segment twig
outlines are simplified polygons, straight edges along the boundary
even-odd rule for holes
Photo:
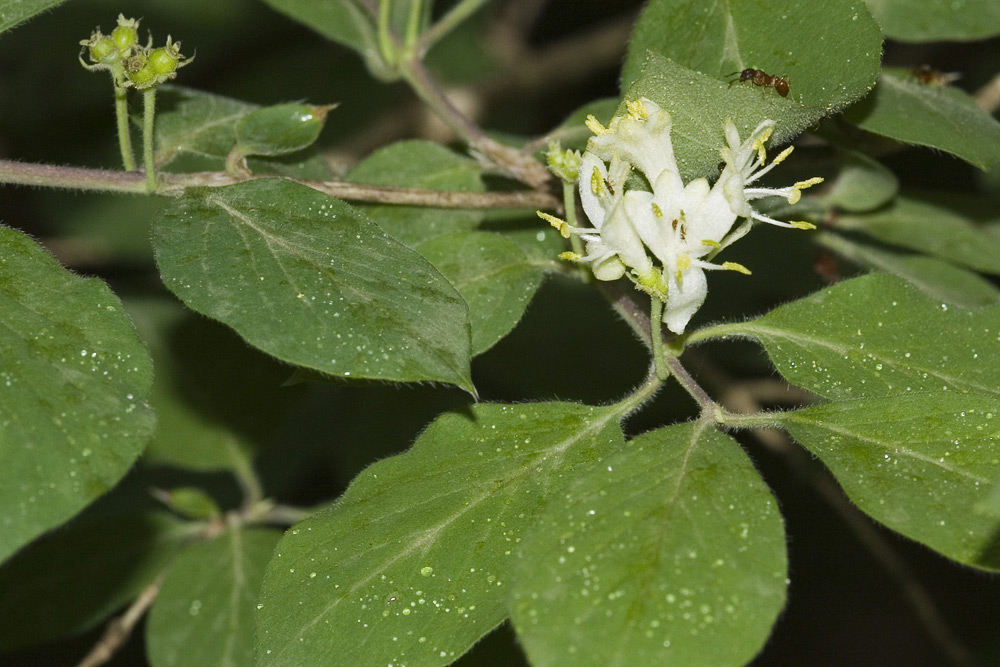
[[[986,112],[991,114],[1000,109],[1000,74],[996,74],[992,79],[977,90],[973,97],[976,104]]]
[[[302,179],[291,179],[337,198],[362,202],[449,208],[484,209],[503,208],[547,209],[562,210],[559,199],[541,190],[504,192],[464,192],[368,185],[334,181],[321,181]],[[145,177],[141,172],[128,172],[37,164],[0,160],[0,182],[45,187],[142,194],[146,192]],[[163,174],[156,194],[172,195],[181,193],[189,187],[221,187],[264,176],[239,177],[223,172],[199,172],[179,174]]]
[[[164,569],[140,594],[122,615],[110,621],[100,640],[82,660],[78,663],[77,667],[97,667],[105,663],[112,658],[128,639],[134,627],[155,600],[168,570]]]

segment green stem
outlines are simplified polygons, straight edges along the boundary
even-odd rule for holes
[[[391,0],[379,0],[378,29],[378,38],[379,48],[383,60],[390,68],[394,68],[398,60],[396,51],[390,31],[391,5]]]
[[[143,149],[146,188],[149,193],[155,192],[158,186],[154,158],[154,131],[156,86],[144,90],[143,98],[144,102]]]
[[[666,364],[663,351],[663,343],[661,329],[662,320],[663,302],[655,296],[651,296],[651,310],[650,319],[651,341],[657,377],[662,381],[666,380],[670,376],[670,371]]]
[[[423,34],[417,42],[416,52],[419,58],[451,31],[490,0],[461,0]]]
[[[411,0],[410,11],[408,19],[406,34],[404,40],[404,50],[409,53],[420,36],[421,16],[423,12],[423,4],[422,0]]]
[[[115,97],[116,120],[119,144],[123,164],[125,171],[135,171],[137,167],[133,153],[129,123],[127,100],[127,89],[123,86],[119,85],[118,81],[124,79],[124,73],[117,71],[123,68],[120,63],[116,63],[115,68],[112,73]]]

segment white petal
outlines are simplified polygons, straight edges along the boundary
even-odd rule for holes
[[[677,171],[670,134],[672,123],[669,113],[650,100],[643,98],[640,102],[645,112],[645,120],[628,114],[614,118],[606,133],[592,137],[588,143],[587,150],[608,161],[616,156],[640,169],[652,183],[663,170]]]
[[[602,241],[610,248],[614,249],[624,264],[641,274],[648,273],[652,268],[652,264],[641,239],[636,231],[631,217],[624,200],[619,200],[618,204],[605,222],[601,234]]]
[[[602,160],[591,152],[585,152],[580,165],[578,187],[582,205],[587,217],[596,229],[600,229],[609,211],[613,206],[613,202],[609,201],[609,193],[605,193],[605,189],[600,189],[596,193],[594,186],[595,171],[596,177],[603,182],[608,176],[607,168]]]
[[[707,282],[704,272],[698,266],[693,266],[683,273],[682,283],[678,284],[673,275],[668,276],[668,298],[662,319],[669,330],[676,334],[682,334],[691,318],[704,302],[707,295]]]

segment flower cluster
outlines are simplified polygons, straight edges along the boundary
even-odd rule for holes
[[[127,19],[119,13],[117,25],[110,35],[104,35],[98,27],[89,39],[80,42],[88,54],[91,64],[84,63],[82,51],[80,58],[81,64],[89,70],[111,70],[116,87],[133,87],[140,90],[145,90],[176,77],[176,70],[190,63],[194,58],[184,58],[180,52],[180,42],[173,42],[168,35],[165,46],[152,48],[152,36],[144,47],[138,43],[138,19]]]
[[[591,115],[586,123],[593,133],[579,166],[579,193],[583,207],[592,227],[575,227],[552,216],[542,215],[567,238],[574,233],[586,242],[586,255],[565,252],[561,257],[587,263],[599,280],[615,280],[626,275],[637,288],[664,302],[663,321],[672,332],[681,334],[707,296],[706,270],[727,269],[749,274],[745,266],[732,262],[713,264],[710,259],[749,231],[753,220],[785,227],[808,229],[815,227],[808,222],[782,222],[757,212],[749,203],[759,198],[778,195],[795,204],[803,189],[823,181],[817,177],[778,190],[751,185],[787,157],[792,148],[786,149],[767,165],[764,147],[776,123],[765,119],[742,143],[733,121],[725,122],[726,145],[721,152],[725,167],[713,186],[703,177],[684,184],[678,171],[671,140],[671,116],[648,98],[628,103],[628,113],[614,118],[606,128]],[[642,173],[652,190],[634,187],[629,178],[633,169]],[[732,229],[739,218],[746,219],[742,226]]]

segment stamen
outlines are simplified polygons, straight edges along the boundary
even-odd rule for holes
[[[569,238],[571,235],[571,226],[565,221],[542,211],[536,211],[536,214],[542,219],[550,223],[550,225],[559,231],[560,235],[564,238]]]
[[[637,100],[633,101],[627,101],[626,106],[630,115],[635,119],[639,121],[644,121],[648,119],[648,113],[641,100]]]
[[[580,261],[584,257],[576,252],[566,251],[559,254],[558,257],[561,259],[571,261]]]
[[[772,162],[772,164],[779,164],[789,156],[794,150],[794,146],[789,146],[780,153]]]
[[[651,204],[651,207],[655,217],[658,219],[663,219],[663,215],[662,211],[658,205],[655,202]]]
[[[601,124],[593,114],[587,116],[585,123],[586,127],[592,131],[595,135],[599,136],[607,133],[608,129]]]
[[[735,262],[725,262],[721,265],[723,269],[735,271],[747,275],[751,275],[751,271],[743,265]]]

